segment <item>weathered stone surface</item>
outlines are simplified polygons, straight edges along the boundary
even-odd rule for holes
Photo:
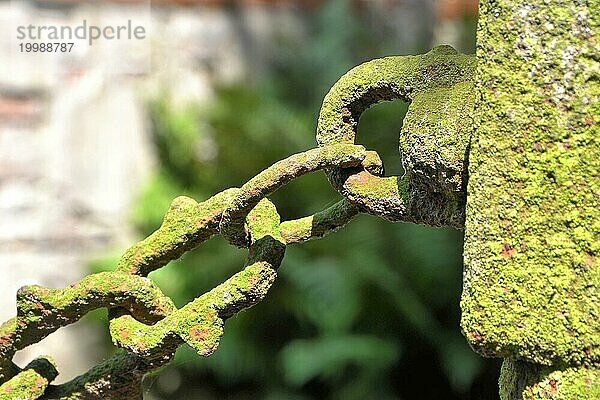
[[[546,367],[519,361],[505,360],[502,367],[499,384],[501,400],[542,400],[546,399],[561,400],[581,400],[588,399],[595,400],[600,398],[600,375],[595,367]]]
[[[599,48],[594,35],[599,29],[598,3],[591,1],[536,1],[488,0],[481,2],[477,54],[478,89],[481,97],[477,113],[477,129],[471,145],[466,217],[464,290],[462,297],[462,328],[472,347],[482,355],[525,360],[534,363],[552,365],[589,366],[597,378],[600,356],[600,271],[598,267],[600,246],[600,155],[598,119],[600,115]],[[591,398],[565,395],[526,398]],[[505,396],[505,400],[524,397]]]

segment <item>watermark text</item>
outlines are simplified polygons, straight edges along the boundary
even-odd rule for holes
[[[125,25],[107,25],[102,27],[90,24],[84,19],[82,24],[75,26],[63,25],[59,26],[51,25],[33,25],[33,24],[17,26],[17,40],[46,41],[65,41],[77,39],[82,40],[86,40],[89,46],[93,45],[95,41],[102,40],[142,40],[146,38],[146,30],[144,26],[138,25],[134,25],[130,19]]]

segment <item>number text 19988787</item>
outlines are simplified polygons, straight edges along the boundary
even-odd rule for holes
[[[48,43],[20,43],[19,48],[21,52],[29,53],[34,52],[51,52],[56,53],[60,52],[65,53],[70,53],[75,43],[70,43],[50,42]]]

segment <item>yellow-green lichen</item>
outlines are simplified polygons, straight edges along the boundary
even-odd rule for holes
[[[44,393],[50,382],[54,380],[58,374],[54,361],[47,357],[40,357],[29,364],[20,372],[9,380],[0,385],[0,400],[34,400],[40,398]]]
[[[395,181],[398,177],[379,178],[382,171],[381,161],[373,156],[363,162],[362,168],[372,174],[358,174],[356,169],[342,170],[338,168],[329,172],[329,179],[344,196],[361,210],[394,221],[406,221],[437,226],[463,227],[464,217],[466,167],[468,147],[471,132],[474,101],[473,81],[476,57],[460,54],[448,46],[438,46],[426,54],[414,56],[394,56],[370,61],[352,69],[335,84],[325,98],[320,113],[317,131],[317,142],[322,146],[338,143],[353,143],[361,113],[372,105],[385,100],[401,99],[410,102],[400,138],[400,154],[406,171],[400,186]]]
[[[353,143],[360,114],[367,108],[380,101],[398,98],[410,101],[416,93],[438,87],[450,87],[459,81],[472,80],[472,72],[475,61],[473,57],[461,55],[449,46],[438,46],[426,54],[411,56],[392,56],[370,61],[355,67],[343,76],[331,89],[325,98],[320,112],[317,131],[317,140],[321,145],[335,143]]]
[[[403,123],[400,138],[400,149],[403,165],[410,177],[411,183],[425,190],[441,192],[451,198],[458,198],[463,204],[466,200],[466,166],[468,149],[473,122],[473,112],[475,101],[474,83],[470,81],[461,81],[449,88],[445,87],[432,89],[415,94]]]
[[[239,189],[229,189],[219,193],[203,202],[199,203],[192,199],[181,195],[173,201],[159,229],[145,239],[139,242],[126,251],[117,265],[117,271],[132,274],[137,274],[145,276],[166,264],[170,261],[178,258],[184,253],[192,249],[218,232],[221,215],[225,206],[230,202],[233,195]]]
[[[511,360],[505,360],[502,367],[499,383],[501,400],[513,400],[517,399],[528,400],[595,400],[600,399],[600,372],[597,368],[577,367],[547,367]]]
[[[281,234],[286,244],[299,243],[314,238],[321,237],[339,228],[347,223],[358,214],[357,208],[349,203],[345,200],[342,200],[325,210],[319,212],[313,215],[281,223],[280,228]]]
[[[149,326],[135,320],[128,315],[124,315],[111,321],[110,328],[111,335],[115,344],[145,358],[152,359],[158,354],[162,354],[166,349],[176,349],[181,343],[185,342],[197,351],[200,355],[207,356],[213,353],[217,346],[223,331],[223,320],[238,311],[254,304],[265,296],[268,289],[272,284],[276,275],[275,269],[268,263],[256,262],[204,295],[199,297],[155,324]]]
[[[597,264],[600,247],[600,130],[596,120],[600,114],[600,87],[597,61],[600,57],[599,49],[591,35],[600,29],[599,21],[588,1],[522,2],[511,0],[481,1],[477,54],[478,88],[481,98],[477,108],[477,129],[470,154],[466,219],[464,288],[462,299],[462,329],[474,349],[486,356],[516,358],[547,365],[584,365],[596,370],[600,361],[600,271]]]
[[[294,179],[304,174],[327,168],[335,167],[344,168],[356,166],[366,157],[366,152],[363,146],[358,146],[350,144],[333,144],[329,146],[321,147],[293,155],[272,165],[258,174],[241,187],[231,199],[223,213],[220,223],[220,233],[232,244],[239,247],[247,247],[250,240],[245,224],[247,214],[264,198]]]
[[[172,360],[173,354],[167,354],[163,358],[150,362],[134,355],[121,350],[106,360],[95,366],[84,374],[75,378],[68,382],[56,386],[50,385],[42,398],[50,400],[94,400],[117,399],[141,399],[141,382],[145,374]]]
[[[200,355],[209,356],[216,350],[223,332],[224,320],[239,311],[255,304],[263,299],[276,277],[276,270],[281,262],[285,248],[279,229],[280,221],[275,206],[264,198],[248,215],[247,222],[252,240],[247,265],[244,269],[210,291],[190,302],[183,307],[172,312],[154,325],[146,325],[125,314],[111,320],[110,331],[115,344],[150,361],[174,351],[181,343],[186,343],[197,351]]]
[[[18,372],[11,361],[15,352],[41,340],[62,327],[77,321],[88,312],[101,307],[119,307],[145,323],[153,323],[170,314],[175,308],[171,300],[163,294],[157,286],[147,278],[115,272],[104,272],[91,275],[64,289],[51,289],[39,286],[27,286],[20,289],[17,294],[17,316],[0,327],[0,382],[4,382]]]

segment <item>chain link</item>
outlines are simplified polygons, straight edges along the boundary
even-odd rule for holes
[[[369,62],[350,71],[332,89],[325,99],[320,117],[317,138],[320,147],[293,155],[270,166],[239,188],[228,189],[200,203],[188,197],[178,197],[172,203],[159,229],[126,251],[114,271],[91,275],[61,290],[34,286],[21,287],[17,295],[17,316],[0,326],[0,399],[13,399],[17,392],[28,391],[30,399],[102,398],[126,399],[139,397],[139,384],[144,374],[169,362],[180,345],[186,343],[203,356],[210,356],[218,346],[226,319],[262,300],[275,280],[287,246],[323,236],[345,225],[362,211],[394,221],[407,221],[459,227],[464,216],[464,182],[454,178],[464,176],[468,123],[458,129],[455,122],[469,114],[468,106],[459,107],[450,120],[453,124],[440,134],[440,127],[430,122],[449,110],[430,110],[417,100],[435,94],[450,102],[450,96],[468,96],[472,58],[457,53],[451,48],[441,47],[422,56],[406,57],[390,57]],[[421,170],[414,168],[401,177],[383,177],[383,165],[377,153],[353,143],[360,114],[373,103],[394,98],[416,101],[419,107],[411,107],[405,121],[414,121],[417,117],[424,121],[417,134],[429,136],[430,145],[443,136],[452,137],[451,149],[440,147],[432,149],[434,161],[430,166],[437,175],[428,180],[427,188],[419,181]],[[38,368],[37,364],[54,365],[48,357],[21,370],[11,362],[15,352],[41,340],[61,327],[75,322],[88,312],[101,307],[109,308],[110,332],[114,344],[125,350],[67,384],[48,386],[57,373],[54,368]],[[221,234],[230,244],[248,249],[248,258],[243,269],[215,288],[178,309],[146,275],[202,244],[215,234]],[[325,210],[303,218],[282,222],[275,206],[267,197],[293,179],[316,170],[326,170],[333,185],[343,196],[342,200]],[[422,159],[416,162],[413,151],[412,165],[422,166]]]

